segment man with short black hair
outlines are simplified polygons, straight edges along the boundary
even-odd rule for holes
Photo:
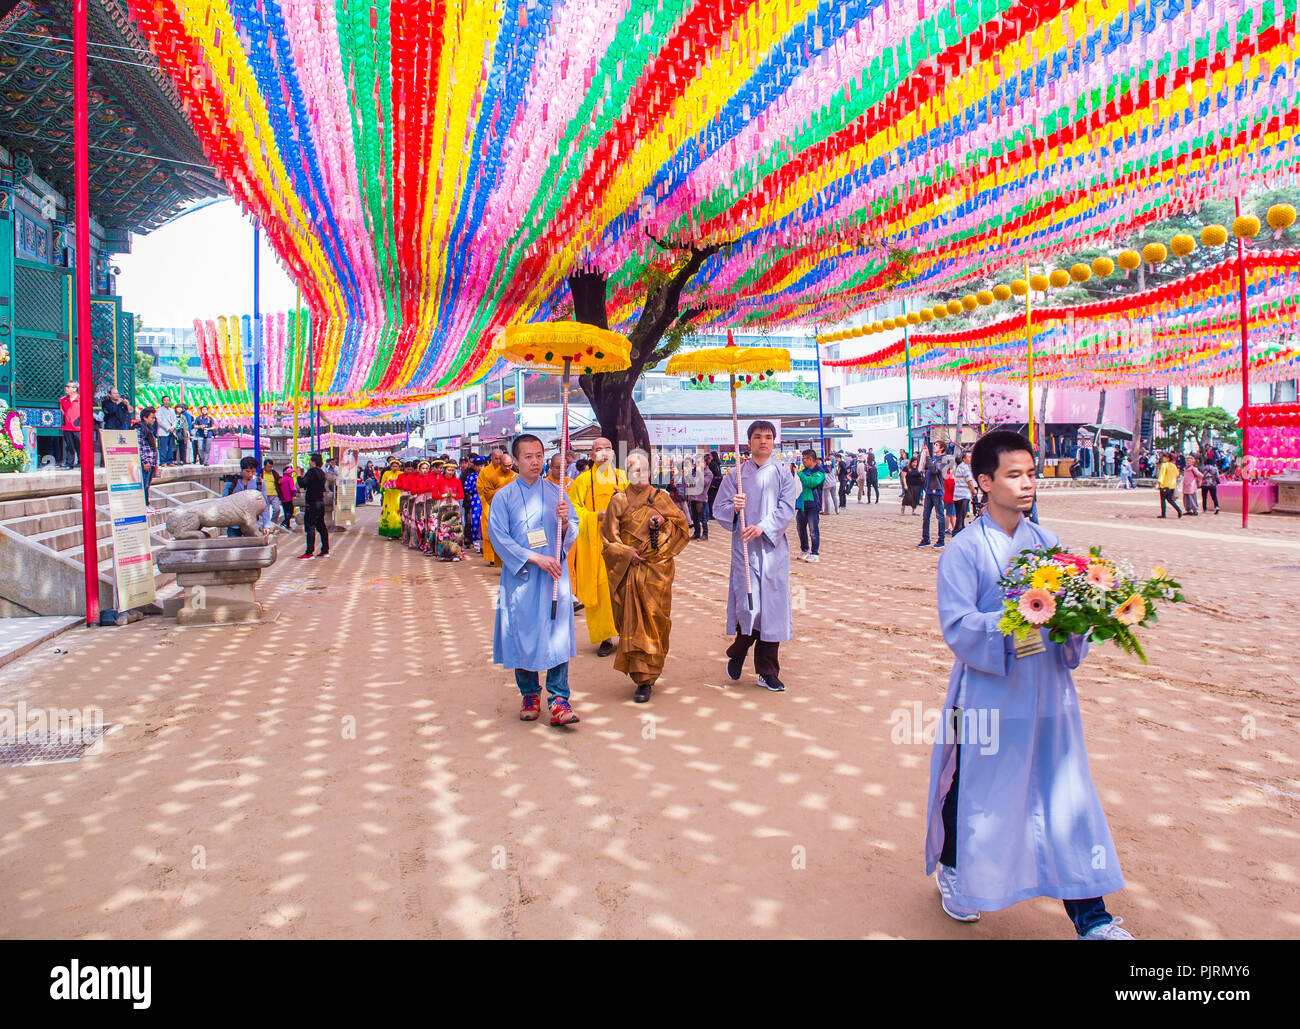
[[[1106,909],[1102,895],[1124,887],[1115,847],[1089,770],[1078,698],[1071,674],[1088,652],[1087,637],[1075,635],[1063,644],[1052,643],[1045,628],[1033,631],[1023,644],[1000,631],[1004,594],[999,581],[1013,556],[1025,550],[1046,550],[1058,545],[1058,537],[1028,520],[1036,489],[1035,457],[1027,438],[1002,429],[982,436],[972,453],[972,473],[989,498],[985,513],[953,539],[938,564],[937,609],[944,640],[955,656],[943,711],[944,717],[932,753],[925,853],[927,876],[936,870],[943,911],[960,922],[977,921],[981,910],[999,910],[1026,899],[1045,895],[1062,900],[1080,939],[1132,939]]]
[[[727,653],[726,673],[733,682],[740,678],[749,649],[755,646],[755,667],[759,684],[776,693],[786,689],[779,677],[779,643],[793,638],[793,625],[789,587],[789,548],[785,535],[800,493],[799,485],[782,462],[772,460],[776,435],[773,423],[757,419],[747,429],[751,457],[725,474],[714,504],[714,517],[732,532],[732,551],[725,632],[736,636]]]
[[[266,487],[258,473],[257,459],[249,455],[240,460],[240,474],[231,487],[230,495],[246,491],[254,491],[262,493],[264,508],[257,522],[265,535],[271,531],[273,523]],[[242,530],[237,527],[227,528],[226,537],[239,537],[243,535]]]
[[[813,563],[819,562],[820,535],[819,530],[822,496],[826,475],[817,465],[817,455],[813,449],[805,449],[801,454],[803,466],[797,474],[801,491],[797,505],[796,522],[801,548],[801,560]]]
[[[945,545],[946,522],[944,500],[944,479],[950,460],[947,456],[945,443],[939,441],[935,446],[935,453],[930,453],[928,443],[923,444],[924,453],[920,469],[924,477],[923,535],[918,547],[931,546],[930,523],[930,513],[934,512],[938,528],[938,541],[932,545],[934,549],[943,549]]]
[[[321,453],[313,453],[310,458],[310,468],[298,479],[298,485],[304,492],[303,506],[306,541],[306,552],[297,559],[324,558],[329,557],[329,538],[325,518],[325,493],[327,481],[323,466],[323,459]],[[314,555],[317,530],[321,538],[321,551],[319,555]]]
[[[562,488],[542,476],[545,447],[537,436],[524,433],[513,440],[512,450],[520,471],[517,477],[494,492],[486,529],[502,564],[494,629],[493,662],[513,669],[522,700],[520,719],[528,722],[539,718],[541,686],[539,673],[545,671],[552,726],[568,726],[579,721],[570,704],[568,663],[576,654],[573,612],[566,553],[577,537],[579,519]],[[552,600],[558,580],[558,600]]]

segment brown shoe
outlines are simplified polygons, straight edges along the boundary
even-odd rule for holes
[[[608,638],[599,645],[597,652],[597,657],[606,657],[614,653],[616,647]]]
[[[634,701],[637,703],[645,703],[650,699],[652,688],[652,684],[638,684],[634,694]]]

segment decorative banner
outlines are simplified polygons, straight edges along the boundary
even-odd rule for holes
[[[112,534],[117,611],[130,610],[156,601],[154,566],[139,451],[138,431],[134,430],[101,430],[101,441],[107,482]]]
[[[128,6],[181,97],[199,140],[230,193],[260,223],[311,312],[307,325],[286,317],[283,356],[267,361],[276,389],[311,388],[337,410],[416,402],[482,379],[498,361],[492,347],[505,327],[573,316],[566,276],[587,270],[608,276],[609,328],[628,333],[652,283],[690,247],[717,247],[683,296],[701,329],[837,323],[884,298],[959,290],[1000,269],[1108,243],[1205,201],[1287,183],[1295,167],[1300,45],[1295,0],[655,0],[529,0],[339,3],[304,0],[128,0]],[[241,321],[221,318],[203,332],[204,365],[216,390],[242,390]]]

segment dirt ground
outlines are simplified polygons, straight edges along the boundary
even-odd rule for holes
[[[496,575],[480,559],[445,565],[375,536],[377,504],[361,509],[358,529],[336,537],[331,561],[292,561],[302,538],[286,541],[260,592],[283,613],[274,625],[181,629],[157,617],[121,629],[73,630],[0,671],[0,707],[99,709],[122,729],[80,763],[0,769],[0,936],[15,938],[392,937],[804,937],[1071,938],[1060,902],[1040,898],[963,925],[944,917],[922,859],[930,745],[897,738],[903,712],[940,707],[951,662],[933,610],[936,551],[916,549],[920,525],[886,489],[884,501],[823,518],[822,563],[793,562],[796,639],[780,647],[785,695],[725,678],[722,635],[728,534],[720,528],[678,557],[672,652],[650,705],[634,705],[631,684],[588,644],[581,614],[571,680],[581,725],[565,730],[519,721],[512,674],[490,663]],[[1160,522],[1154,491],[1043,491],[1040,517],[1074,547],[1100,544],[1144,570],[1159,562],[1182,582],[1190,603],[1168,610],[1146,638],[1149,668],[1109,646],[1096,647],[1077,675],[1092,768],[1129,885],[1107,903],[1140,938],[1300,937],[1300,621],[1293,612],[1300,575],[1300,520],[1260,516],[1243,532],[1238,514]]]

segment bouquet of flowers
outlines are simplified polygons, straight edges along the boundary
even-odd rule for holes
[[[1047,627],[1052,642],[1063,643],[1072,635],[1089,635],[1093,641],[1114,640],[1123,650],[1148,662],[1133,630],[1157,621],[1156,601],[1184,602],[1179,585],[1160,567],[1154,568],[1149,578],[1139,578],[1127,563],[1106,558],[1097,546],[1086,555],[1075,555],[1058,546],[1044,550],[1025,550],[1015,557],[999,582],[1004,591],[1004,613],[999,623],[1000,631],[1023,642],[1033,630]]]

